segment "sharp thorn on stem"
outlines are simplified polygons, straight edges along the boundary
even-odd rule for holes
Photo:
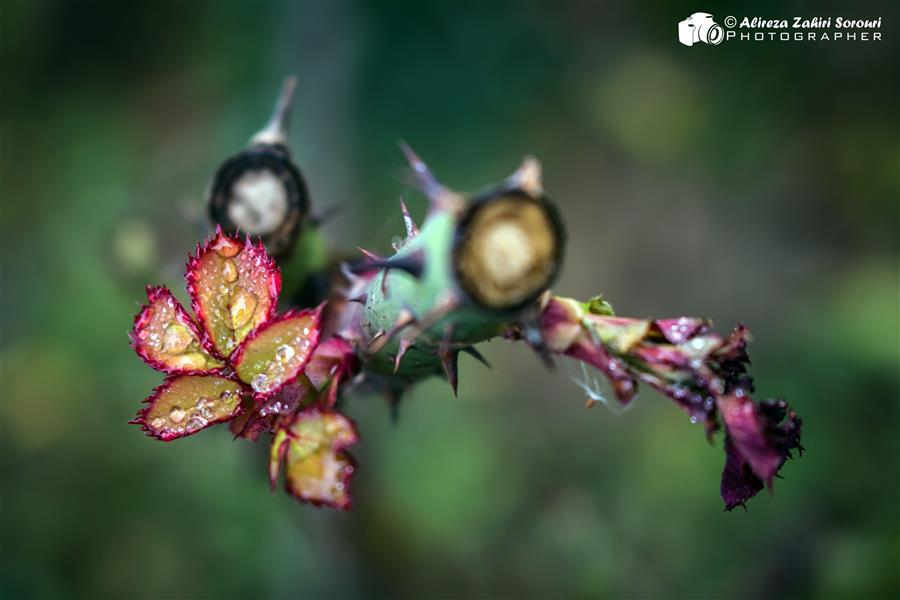
[[[493,369],[487,360],[475,347],[470,345],[462,348],[461,351],[468,354],[477,360],[489,369]]]
[[[449,350],[444,352],[440,352],[439,355],[444,372],[451,386],[454,397],[457,397],[458,377],[458,357],[459,351],[455,350]]]
[[[295,88],[298,80],[295,76],[287,76],[284,81],[272,115],[269,121],[262,130],[255,134],[251,140],[251,144],[274,144],[287,145],[287,137]]]
[[[399,348],[394,360],[394,373],[397,373],[399,369],[401,361],[403,357],[414,341],[405,338],[400,340],[399,344]]]
[[[407,240],[411,239],[416,236],[419,232],[418,228],[411,216],[405,202],[401,197],[400,201],[401,209],[406,230]]]

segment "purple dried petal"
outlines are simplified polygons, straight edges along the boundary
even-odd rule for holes
[[[728,511],[738,506],[742,506],[751,498],[764,488],[763,483],[753,472],[741,453],[736,449],[730,438],[726,438],[725,444],[726,460],[720,486],[720,494]]]
[[[699,334],[705,332],[708,323],[705,319],[682,317],[675,319],[667,319],[657,320],[653,322],[665,339],[674,344],[682,344]]]

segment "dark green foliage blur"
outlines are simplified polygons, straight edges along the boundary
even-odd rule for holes
[[[0,597],[699,597],[882,597],[898,593],[898,438],[898,201],[900,190],[898,9],[895,3],[757,2],[749,16],[843,15],[884,19],[882,43],[736,43],[688,48],[676,42],[676,23],[701,7],[720,16],[750,12],[739,3],[562,2],[542,3],[161,2],[114,3],[1,0],[0,5],[0,156],[2,268]],[[463,358],[458,401],[438,379],[411,392],[394,427],[381,397],[352,397],[348,410],[362,431],[354,513],[319,511],[267,490],[264,443],[234,442],[224,426],[166,445],[125,424],[159,377],[129,350],[126,333],[148,283],[166,283],[184,300],[181,272],[187,254],[206,231],[202,198],[207,177],[265,121],[284,73],[299,75],[292,142],[316,209],[344,207],[323,229],[335,251],[350,252],[358,245],[385,253],[402,226],[397,198],[403,193],[420,219],[426,203],[403,185],[398,139],[407,140],[448,184],[472,191],[508,175],[527,152],[544,161],[546,187],[569,225],[568,257],[557,292],[584,298],[602,291],[625,316],[711,316],[722,331],[743,320],[756,334],[751,351],[758,398],[784,395],[804,418],[807,455],[786,465],[773,498],[761,493],[744,512],[723,513],[718,489],[723,457],[670,401],[644,390],[633,410],[618,418],[600,406],[588,413],[564,366],[547,373],[525,347],[496,341],[483,349],[494,371]]]

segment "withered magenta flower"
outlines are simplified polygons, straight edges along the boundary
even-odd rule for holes
[[[726,338],[710,331],[710,323],[704,319],[682,318],[649,321],[612,316],[606,304],[599,311],[597,302],[582,303],[572,299],[547,295],[538,320],[546,350],[575,358],[600,369],[610,381],[620,403],[625,406],[634,398],[638,382],[642,382],[672,399],[689,414],[691,421],[703,423],[709,438],[724,424],[726,461],[722,477],[721,494],[728,510],[743,504],[772,481],[794,448],[801,450],[800,435],[802,422],[783,400],[755,403],[749,395],[753,390],[752,380],[745,370],[749,360],[745,349],[750,335],[747,327],[739,326]]]

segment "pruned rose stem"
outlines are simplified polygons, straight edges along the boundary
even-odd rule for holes
[[[533,307],[538,296],[550,286],[560,267],[566,237],[555,209],[542,191],[539,162],[529,156],[510,178],[494,189],[471,200],[442,185],[412,151],[404,147],[420,189],[429,197],[430,210],[420,229],[402,204],[407,235],[391,258],[382,258],[370,252],[351,276],[346,296],[357,301],[347,305],[339,331],[347,338],[357,340],[368,371],[387,377],[411,382],[433,374],[445,374],[455,389],[457,353],[499,334]]]
[[[328,262],[322,239],[312,225],[302,225],[307,211],[306,185],[288,153],[286,134],[294,81],[288,80],[268,125],[218,170],[210,189],[210,216],[220,225],[189,259],[185,275],[192,315],[164,288],[152,287],[131,331],[132,347],[150,366],[168,375],[132,421],[158,440],[175,440],[227,420],[234,436],[252,440],[272,433],[268,476],[273,486],[283,472],[287,493],[302,501],[346,511],[351,505],[350,482],[357,466],[346,450],[359,440],[354,423],[340,411],[348,391],[365,384],[387,394],[393,415],[406,388],[429,376],[443,375],[457,394],[459,352],[464,352],[487,364],[474,345],[498,336],[526,342],[549,365],[554,355],[566,356],[598,370],[610,381],[617,403],[628,407],[642,383],[672,399],[696,423],[703,423],[708,437],[724,429],[726,459],[719,488],[727,510],[742,505],[772,481],[794,449],[800,451],[801,419],[781,400],[753,402],[753,382],[746,370],[749,331],[741,325],[725,336],[713,332],[707,319],[690,318],[650,320],[618,317],[602,296],[584,302],[549,294],[564,258],[565,234],[561,220],[542,187],[540,162],[528,156],[507,180],[487,192],[469,198],[443,185],[416,154],[403,144],[416,186],[429,198],[429,211],[420,228],[402,200],[400,212],[406,234],[389,257],[363,249],[359,261],[342,266],[344,280],[319,307],[316,302],[276,315],[283,277],[271,254],[283,256],[288,286],[301,286]],[[239,227],[247,234],[243,238],[227,233]],[[289,298],[298,298],[299,289],[288,288]]]
[[[749,331],[741,326],[725,337],[712,332],[710,322],[696,318],[645,320],[615,317],[610,305],[599,297],[585,302],[549,295],[548,288],[555,277],[563,255],[564,233],[555,210],[543,194],[538,161],[528,157],[517,171],[496,189],[470,200],[441,184],[414,152],[404,148],[420,188],[430,200],[430,210],[420,229],[401,203],[407,236],[390,258],[363,249],[365,260],[348,273],[347,302],[340,305],[337,332],[356,344],[364,363],[363,376],[376,376],[395,408],[398,391],[427,376],[443,373],[456,394],[458,353],[495,336],[526,340],[546,361],[552,353],[568,356],[600,370],[610,381],[618,403],[627,407],[642,383],[671,398],[696,423],[703,423],[708,438],[724,427],[727,439],[728,460],[722,479],[722,495],[728,509],[742,504],[773,479],[793,448],[799,448],[800,420],[784,404],[779,412],[772,402],[757,404],[750,399],[753,383],[746,371]]]

